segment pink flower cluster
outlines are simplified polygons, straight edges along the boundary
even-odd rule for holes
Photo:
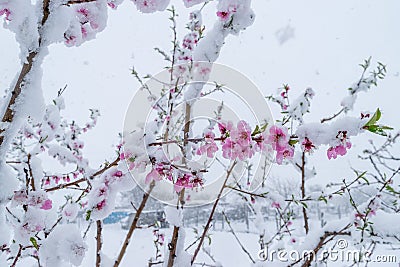
[[[153,180],[154,182],[160,181],[164,179],[174,182],[174,189],[178,193],[184,188],[195,188],[203,185],[203,181],[201,177],[195,172],[191,173],[187,172],[183,173],[184,172],[178,170],[174,172],[173,168],[175,168],[172,164],[168,163],[157,163],[153,165],[153,169],[146,175],[145,182],[146,184],[150,184]],[[174,180],[174,176],[177,177],[175,183]]]
[[[230,122],[226,124],[220,123],[219,126],[221,134],[226,134],[229,130],[229,136],[223,140],[222,150],[224,158],[235,160],[237,158],[240,160],[245,160],[252,157],[255,153],[256,143],[252,140],[252,136],[251,129],[247,122],[242,120],[237,123],[237,128],[233,127],[232,123]]]
[[[217,11],[217,15],[222,21],[226,21],[230,19],[233,14],[237,12],[237,6],[235,5],[230,5],[225,9]]]
[[[107,5],[104,7],[93,3],[86,3],[84,4],[80,4],[75,7],[75,19],[64,34],[64,41],[67,46],[77,46],[81,44],[85,41],[89,40],[95,37],[96,33],[101,31],[104,29],[106,21],[106,16],[105,14]],[[108,4],[111,8],[115,8],[116,4],[113,2],[109,2]]]
[[[294,154],[294,148],[289,143],[289,138],[286,127],[273,126],[269,128],[269,133],[253,132],[248,123],[242,120],[238,122],[236,127],[234,127],[232,122],[218,122],[219,131],[221,135],[218,140],[222,142],[222,157],[233,160],[238,159],[242,161],[253,157],[255,153],[259,151],[266,152],[270,152],[271,148],[277,152],[276,161],[278,164],[282,164],[283,160],[286,159],[292,158]],[[200,155],[207,154],[208,157],[213,157],[218,150],[214,133],[210,131],[205,133],[204,140],[206,142],[197,149],[197,154]],[[314,146],[307,143],[307,146]]]
[[[269,135],[267,135],[266,139],[266,143],[272,146],[273,150],[277,151],[276,158],[276,162],[281,165],[284,159],[292,158],[294,154],[294,150],[293,146],[289,145],[289,138],[288,133],[286,128],[277,126],[276,127],[275,125],[270,127],[269,131]]]
[[[215,135],[213,132],[209,131],[204,135],[205,144],[201,146],[197,149],[197,155],[201,155],[205,154],[210,158],[214,157],[214,155],[218,150],[218,148],[215,142],[214,137],[215,139]]]
[[[174,190],[178,193],[184,188],[191,188],[191,189],[199,187],[203,185],[203,180],[199,177],[196,175],[190,173],[186,173],[177,179],[177,180],[174,185]]]
[[[347,149],[350,149],[352,145],[347,139],[347,131],[339,131],[337,136],[336,137],[338,140],[339,138],[340,143],[339,145],[332,147],[330,147],[327,151],[327,156],[329,160],[333,158],[336,159],[338,155],[343,156],[347,153]]]
[[[33,207],[37,207],[44,210],[48,210],[52,209],[52,202],[49,198],[48,200],[46,193],[43,191],[35,191],[29,192],[29,195],[25,190],[22,190],[14,192],[13,201],[14,201],[20,205],[27,205]]]
[[[139,171],[142,170],[144,170],[148,162],[143,159],[145,158],[140,158],[140,159],[132,153],[128,151],[126,151],[120,153],[120,160],[126,160],[126,161],[128,165],[128,169],[131,170],[135,169]]]
[[[163,11],[168,6],[169,2],[169,0],[132,0],[136,6],[138,10],[144,13],[152,13],[158,11]]]
[[[330,147],[327,151],[327,155],[328,159],[336,159],[338,155],[343,156],[347,153],[347,149],[350,149],[351,147],[351,143],[349,142],[344,143],[346,144],[341,144],[337,146],[333,147]]]

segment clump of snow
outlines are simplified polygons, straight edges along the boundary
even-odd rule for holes
[[[95,220],[100,220],[105,218],[111,213],[115,206],[117,193],[121,191],[127,191],[133,189],[135,185],[129,171],[126,166],[125,163],[120,161],[117,167],[111,168],[103,173],[103,174],[92,183],[93,188],[88,195],[88,211],[90,211],[90,217]]]
[[[331,122],[330,124],[326,123],[307,123],[299,126],[295,134],[302,140],[307,137],[311,142],[317,146],[324,144],[328,145],[333,146],[340,144],[340,132],[346,132],[346,138],[360,134],[363,130],[362,128],[366,121],[367,120],[363,119],[352,117],[344,117]]]
[[[75,266],[80,266],[83,259],[87,250],[87,246],[81,236],[78,228],[74,225],[68,224],[64,224],[66,225],[61,225],[55,228],[48,238],[44,240],[42,244],[39,252],[39,256],[42,264],[46,267],[55,266],[59,266],[63,262],[69,263]]]
[[[9,227],[6,223],[5,214],[5,206],[1,205],[0,206],[0,247],[2,247],[4,245],[8,245],[10,241],[10,231]],[[0,261],[0,266],[7,266],[6,264],[2,265],[1,262],[1,258]],[[4,253],[0,254],[1,255]]]
[[[63,217],[67,220],[69,221],[73,221],[76,217],[78,213],[79,209],[79,205],[75,202],[71,203],[67,203],[64,207],[62,213]]]
[[[179,208],[178,208],[175,206],[166,206],[164,209],[164,210],[166,217],[167,222],[172,225],[179,227],[182,225],[183,221],[183,209]]]
[[[4,203],[10,199],[13,194],[14,191],[17,190],[18,186],[18,182],[13,173],[11,167],[0,161],[0,189],[1,187],[0,194],[0,204]]]
[[[373,223],[372,225],[374,232],[382,236],[398,236],[400,233],[400,224],[393,222],[399,222],[400,216],[400,214],[392,213],[388,213],[382,210],[378,210],[375,215],[370,217],[370,222]]]
[[[311,100],[315,94],[315,93],[311,88],[307,88],[303,94],[301,95],[296,99],[294,101],[290,106],[288,110],[288,112],[293,119],[297,120],[301,123],[303,123],[303,116],[308,112],[311,105]]]
[[[183,0],[185,7],[187,7],[188,8],[198,4],[206,2],[206,0]]]
[[[169,0],[132,0],[136,6],[138,10],[144,13],[153,13],[157,11],[162,11],[166,9],[169,3]]]
[[[36,14],[35,9],[31,1],[19,0],[8,1],[2,0],[0,3],[0,10],[7,10],[7,15],[3,24],[4,27],[15,33],[15,37],[20,46],[20,58],[22,63],[25,63],[27,57],[30,51],[35,51],[38,47],[39,34],[38,29],[38,20]]]

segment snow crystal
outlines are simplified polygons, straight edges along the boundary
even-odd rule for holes
[[[294,38],[295,33],[295,29],[288,24],[288,25],[282,28],[281,28],[275,32],[275,36],[277,39],[280,45],[282,45],[289,40],[293,38]]]

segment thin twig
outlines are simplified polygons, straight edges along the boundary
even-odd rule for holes
[[[324,123],[333,119],[340,115],[341,113],[345,111],[345,108],[342,108],[341,110],[330,117],[321,119],[321,123]]]
[[[21,255],[22,249],[23,247],[20,243],[18,252],[17,254],[11,266],[11,267],[15,267]]]
[[[301,174],[302,178],[301,183],[301,191],[302,199],[305,199],[305,153],[303,150],[302,157]],[[308,218],[307,213],[306,207],[303,205],[302,209],[304,222],[304,226],[306,234],[308,234],[309,230]]]
[[[238,237],[235,232],[231,224],[224,211],[222,211],[222,214],[230,229],[230,231],[233,235],[243,251],[247,254],[249,258],[252,262],[254,265],[255,261],[251,255],[243,245]]]
[[[226,186],[226,184],[236,164],[236,161],[234,161],[231,167],[227,171],[226,177],[223,184],[213,205],[210,215],[202,233],[200,241],[195,251],[191,261],[191,264],[193,264],[199,252],[204,241],[206,235],[209,229],[211,223],[217,206],[221,198],[223,192]]]

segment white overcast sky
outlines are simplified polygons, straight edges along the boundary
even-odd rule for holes
[[[361,93],[354,110],[372,111],[379,106],[383,112],[383,123],[399,128],[398,110],[400,74],[400,0],[375,1],[369,0],[304,1],[274,0],[253,0],[253,8],[256,14],[255,23],[239,36],[229,36],[217,62],[234,67],[253,80],[265,95],[271,94],[284,83],[288,83],[293,90],[292,98],[309,86],[317,93],[311,108],[312,113],[305,118],[316,120],[332,114],[339,109],[339,102],[347,93],[346,89],[359,78],[362,69],[357,65],[371,55],[374,63],[378,60],[388,65],[387,78],[367,94]],[[117,10],[109,12],[108,26],[95,40],[88,42],[77,48],[67,48],[62,44],[52,45],[44,63],[43,92],[48,102],[56,95],[58,89],[68,83],[68,88],[65,94],[67,106],[65,116],[83,122],[89,116],[88,108],[99,108],[102,115],[97,128],[87,135],[85,152],[89,155],[94,166],[115,155],[112,145],[117,142],[117,134],[122,131],[124,114],[138,84],[130,74],[130,69],[133,65],[142,75],[159,72],[164,66],[162,58],[152,49],[157,46],[165,50],[170,49],[172,35],[169,29],[168,13],[140,14],[131,1],[125,1]],[[6,89],[19,69],[18,48],[12,33],[0,27],[0,90]],[[344,178],[349,172],[345,170],[349,163],[349,158],[353,160],[372,135],[367,134],[358,141],[354,140],[356,146],[350,150],[350,157],[328,162],[323,149],[315,153],[314,159],[319,161],[319,179],[327,180]],[[188,12],[178,0],[171,0],[179,12],[180,38],[185,34],[184,25],[187,19]],[[216,15],[212,5],[205,10],[206,27],[211,27]],[[282,45],[277,38],[277,31],[287,28],[292,35]],[[353,161],[353,166],[363,166]]]

